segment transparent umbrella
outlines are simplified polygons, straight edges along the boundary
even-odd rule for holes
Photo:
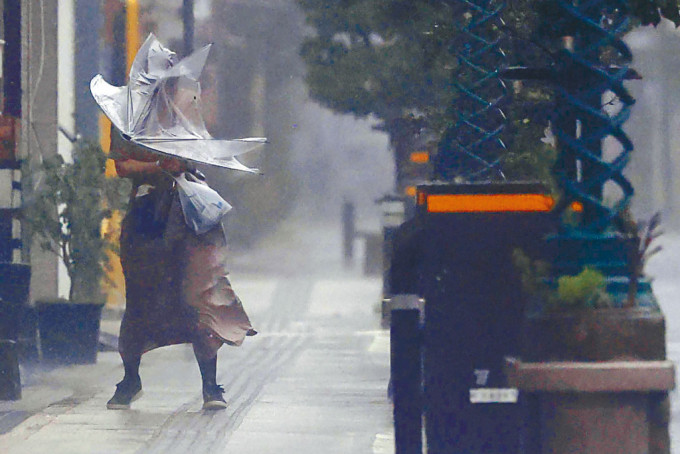
[[[107,83],[100,74],[91,79],[90,87],[93,97],[107,116],[121,133],[123,138],[154,152],[204,164],[256,173],[258,171],[239,162],[236,157],[253,149],[266,142],[266,138],[246,138],[226,140],[213,138],[206,129],[200,110],[200,85],[198,80],[206,61],[211,45],[204,47],[179,61],[174,52],[162,46],[154,35],[150,34],[138,51],[130,70],[128,86],[117,87]]]

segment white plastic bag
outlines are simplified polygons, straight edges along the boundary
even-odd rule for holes
[[[207,232],[218,224],[227,212],[231,210],[232,206],[221,197],[216,191],[209,187],[206,183],[199,180],[191,174],[186,172],[175,178],[178,186],[179,197],[185,220],[188,226],[194,230],[197,234],[202,234]]]

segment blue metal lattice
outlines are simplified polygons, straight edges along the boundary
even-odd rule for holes
[[[574,202],[583,204],[584,216],[577,229],[585,233],[604,232],[628,205],[633,194],[633,188],[622,172],[629,160],[634,145],[621,128],[629,116],[634,100],[623,85],[629,70],[632,54],[620,37],[629,24],[626,14],[626,2],[607,0],[576,1],[555,0],[555,6],[561,9],[562,20],[555,26],[568,44],[559,52],[556,67],[556,94],[557,106],[553,119],[555,134],[560,144],[560,156],[555,167],[555,175],[564,195],[556,209],[561,213]],[[608,162],[602,158],[602,142],[606,136],[611,136],[620,144],[621,152],[616,158]],[[606,183],[612,183],[620,188],[621,197],[610,206],[603,201],[603,188]],[[607,113],[602,104],[603,95],[608,91],[613,92],[620,107],[615,113]],[[603,62],[602,55],[608,55],[607,61]]]
[[[504,177],[499,167],[500,159],[506,149],[501,137],[505,124],[505,116],[501,108],[507,93],[505,84],[499,77],[499,69],[505,57],[500,45],[501,33],[501,14],[505,6],[505,1],[489,0],[461,0],[456,3],[460,7],[455,16],[462,18],[459,30],[459,40],[452,46],[459,63],[459,67],[454,84],[458,96],[452,107],[457,114],[457,121],[448,128],[441,142],[435,165],[435,178],[446,180],[461,178],[468,181],[484,179],[498,179]]]

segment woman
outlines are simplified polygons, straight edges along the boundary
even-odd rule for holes
[[[222,226],[217,226],[205,234],[197,235],[185,223],[173,176],[189,170],[185,162],[172,158],[162,158],[126,141],[112,128],[110,157],[115,160],[118,176],[132,179],[133,187],[128,211],[122,223],[120,256],[126,285],[126,307],[120,329],[119,350],[126,373],[106,407],[110,409],[125,409],[141,395],[142,388],[139,369],[142,354],[157,347],[182,343],[191,343],[201,372],[203,387],[204,409],[217,409],[226,407],[221,386],[216,383],[217,352],[223,343],[239,347],[246,335],[256,335],[238,298],[231,288],[224,265],[226,242]]]

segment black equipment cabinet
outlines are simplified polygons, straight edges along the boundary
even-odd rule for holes
[[[519,274],[513,263],[513,251],[518,248],[534,258],[546,255],[545,236],[558,225],[550,212],[552,200],[538,184],[476,184],[420,186],[418,194],[418,213],[420,229],[419,292],[425,299],[425,324],[423,343],[424,401],[428,454],[470,454],[519,453],[521,444],[522,398],[506,385],[502,369],[504,357],[516,355],[519,351],[524,305]]]

